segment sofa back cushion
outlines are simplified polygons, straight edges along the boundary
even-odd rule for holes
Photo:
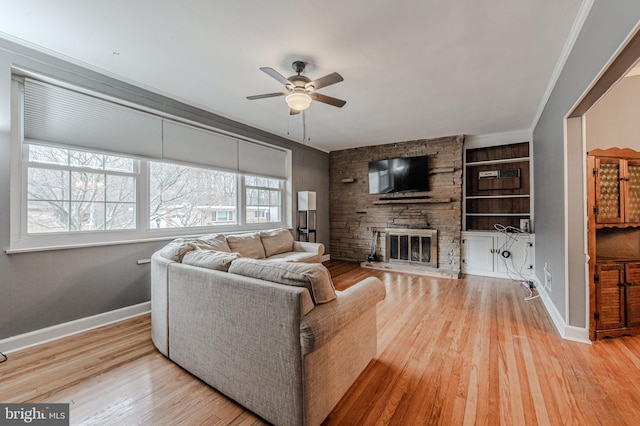
[[[166,245],[160,250],[160,254],[166,258],[181,263],[185,254],[198,248],[205,249],[230,252],[230,249],[223,234],[211,234],[197,237],[189,237],[177,238]]]
[[[185,254],[181,262],[185,264],[207,268],[227,272],[232,261],[237,259],[240,257],[240,253],[219,251],[203,249],[196,249]]]
[[[239,252],[242,257],[246,257],[254,259],[265,259],[265,253],[259,233],[248,233],[246,234],[241,234],[227,235],[226,240],[232,252]]]
[[[294,239],[290,231],[283,228],[274,230],[261,232],[260,236],[265,252],[266,257],[270,257],[276,255],[293,251]]]
[[[328,302],[336,298],[336,292],[329,271],[324,265],[317,263],[301,263],[266,261],[262,261],[243,257],[233,261],[229,268],[229,273],[265,280],[282,284],[308,288],[315,305]]]

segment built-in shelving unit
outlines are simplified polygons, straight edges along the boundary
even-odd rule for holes
[[[513,144],[470,149],[466,150],[465,171],[465,210],[464,221],[466,230],[494,230],[495,224],[520,228],[521,219],[531,220],[530,185],[530,161],[529,142],[522,142]]]

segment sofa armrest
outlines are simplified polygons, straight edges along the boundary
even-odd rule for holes
[[[312,352],[326,343],[336,334],[368,310],[376,308],[376,304],[384,299],[387,294],[384,285],[378,278],[370,277],[361,281],[344,291],[338,293],[338,297],[331,302],[316,306],[311,312],[304,317],[301,323],[301,343],[303,355]]]
[[[169,352],[168,332],[169,328],[168,319],[168,290],[169,286],[168,275],[168,266],[177,262],[164,258],[158,250],[151,256],[151,313],[152,331],[151,335],[153,343],[165,356],[169,356]]]
[[[294,241],[293,251],[298,252],[304,252],[317,253],[317,255],[321,257],[324,253],[326,247],[321,243],[306,242],[298,241]]]

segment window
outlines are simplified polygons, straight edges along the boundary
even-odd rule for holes
[[[136,181],[138,177],[138,161],[122,157],[72,149],[65,149],[28,143],[25,150],[27,171],[27,234],[36,234],[62,232],[79,232],[136,229]]]
[[[291,151],[244,139],[208,128],[194,126],[145,110],[134,109],[92,92],[14,75],[12,81],[12,119],[18,132],[12,132],[11,185],[11,244],[8,252],[14,252],[73,246],[109,244],[182,235],[284,226],[291,217],[283,214],[287,201],[285,197],[285,177],[290,175]],[[249,172],[273,177],[246,176]]]
[[[220,208],[235,208],[237,188],[237,174],[159,162],[151,162],[149,167],[150,197],[150,209],[149,214],[150,228],[190,228],[235,223],[228,211],[219,211]]]
[[[276,223],[281,221],[283,185],[281,180],[251,176],[245,176],[245,188],[246,210],[247,223]]]

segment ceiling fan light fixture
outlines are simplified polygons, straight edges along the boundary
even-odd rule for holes
[[[285,100],[287,104],[292,110],[299,111],[303,111],[309,108],[312,101],[312,98],[301,88],[295,88],[291,93],[286,96]]]

